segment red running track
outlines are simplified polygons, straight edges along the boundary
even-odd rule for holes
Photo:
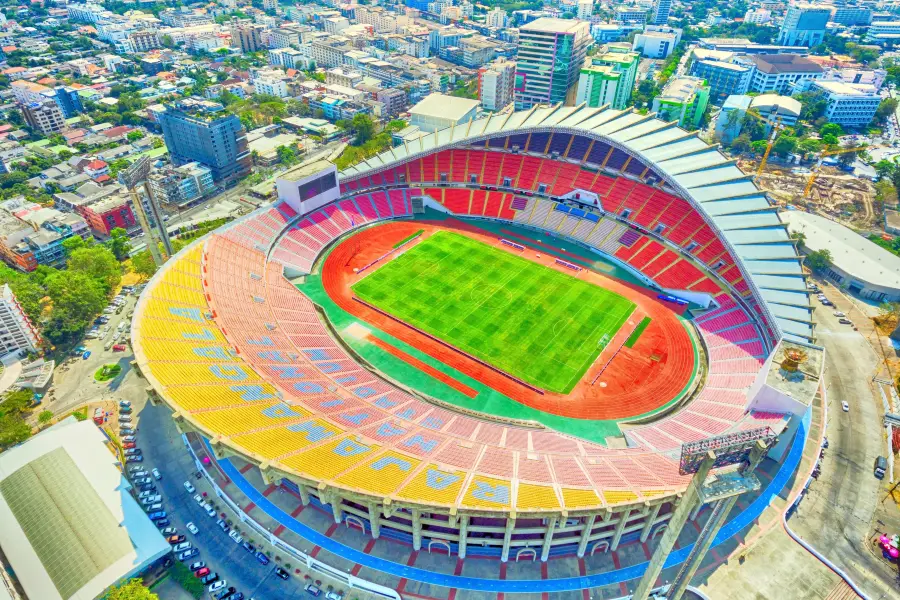
[[[554,256],[542,255],[539,260],[531,249],[523,253],[499,245],[499,237],[454,218],[440,223],[409,221],[384,223],[363,230],[345,240],[331,251],[322,268],[323,286],[330,297],[347,312],[516,401],[538,410],[565,417],[598,420],[626,419],[647,413],[668,403],[686,387],[693,373],[695,357],[690,336],[669,305],[661,303],[654,292],[593,271],[583,271],[578,276],[630,299],[638,306],[635,315],[646,314],[652,320],[633,348],[622,348],[595,384],[590,384],[605,361],[603,356],[587,372],[580,383],[567,395],[534,392],[481,364],[352,299],[351,287],[359,277],[353,271],[387,252],[393,245],[419,230],[424,230],[422,239],[441,229],[451,229],[555,269],[571,274],[554,263]]]

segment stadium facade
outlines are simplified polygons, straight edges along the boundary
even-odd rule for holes
[[[555,106],[490,116],[427,135],[369,159],[339,174],[339,199],[322,204],[280,200],[214,232],[170,259],[145,289],[134,317],[132,338],[138,365],[157,396],[170,406],[180,429],[202,433],[218,457],[237,455],[258,465],[266,482],[281,485],[367,533],[411,542],[415,549],[439,546],[458,556],[540,557],[614,550],[625,539],[645,540],[664,530],[690,479],[679,471],[678,452],[683,443],[762,426],[791,435],[795,422],[809,412],[821,368],[788,390],[771,374],[781,368],[787,344],[814,352],[814,329],[800,258],[773,206],[733,162],[693,134],[648,115],[610,109]],[[384,220],[410,218],[427,206],[464,218],[501,221],[548,232],[593,249],[635,273],[648,287],[701,305],[692,322],[705,353],[705,380],[690,400],[654,420],[625,428],[616,448],[489,415],[455,412],[399,387],[354,360],[321,319],[315,305],[291,281],[309,273],[332,244],[359,229]]]

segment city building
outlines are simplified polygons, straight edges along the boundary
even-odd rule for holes
[[[627,106],[634,88],[640,57],[638,53],[630,51],[627,47],[610,46],[603,52],[588,58],[580,71],[575,103],[579,104],[585,101],[589,107],[599,107],[607,104],[616,109],[623,109]]]
[[[123,474],[116,447],[92,420],[79,421],[69,417],[0,455],[0,519],[5,524],[0,530],[0,547],[9,566],[28,598],[46,600],[61,600],[102,597],[110,586],[133,577],[138,577],[171,556],[171,547],[131,492],[132,486]]]
[[[433,93],[408,110],[411,116],[409,124],[418,128],[422,131],[432,132],[455,126],[474,120],[480,103],[476,100],[454,97],[438,93]]]
[[[866,26],[871,24],[873,19],[873,11],[871,7],[865,6],[848,6],[834,6],[831,18],[832,22],[850,27],[857,26]]]
[[[712,102],[717,103],[723,101],[732,94],[745,94],[748,90],[754,70],[752,66],[744,64],[713,60],[700,60],[692,62],[690,75],[706,80],[710,88],[710,98]]]
[[[5,356],[11,353],[24,354],[37,351],[41,342],[40,334],[20,305],[8,284],[4,284],[0,290],[0,356]]]
[[[51,100],[46,100],[42,102],[34,102],[26,104],[22,106],[22,112],[26,123],[34,129],[42,134],[47,136],[62,132],[66,127],[65,117],[57,104]]]
[[[253,81],[254,89],[256,94],[263,94],[275,96],[282,98],[290,96],[287,87],[287,82],[281,78],[265,76],[263,77],[256,77]]]
[[[132,230],[138,225],[128,200],[120,196],[112,196],[87,204],[77,207],[76,212],[82,216],[88,224],[93,234],[99,237],[108,237],[111,233],[112,229],[119,228],[127,230]]]
[[[589,23],[580,21],[549,18],[540,18],[521,27],[519,31],[519,45],[517,61],[517,77],[515,97],[516,108],[529,108],[540,103],[573,103],[579,76],[591,40]]]
[[[482,105],[486,110],[499,111],[505,108],[514,102],[516,71],[516,63],[501,58],[480,69],[478,76],[478,92]]]
[[[216,189],[215,188],[211,170],[197,162],[192,162],[176,167],[170,166],[150,172],[148,181],[151,193],[158,202],[172,206],[183,207],[191,205],[201,201]]]
[[[25,80],[17,80],[11,82],[10,87],[14,99],[20,104],[39,103],[45,101],[52,91],[49,87]]]
[[[752,97],[745,95],[740,95],[737,94],[728,96],[723,105],[717,117],[714,132],[716,139],[723,144],[728,145],[736,138],[740,135],[746,114],[750,107],[752,102]]]
[[[900,258],[844,225],[820,215],[794,210],[779,213],[790,232],[804,234],[804,251],[829,250],[832,265],[824,273],[842,289],[875,302],[900,302]]]
[[[143,30],[130,33],[128,39],[131,45],[132,52],[139,53],[147,52],[161,47],[160,41],[157,32],[152,30]]]
[[[823,79],[825,70],[819,65],[805,57],[793,54],[766,54],[741,57],[738,62],[754,66],[749,91],[760,93],[774,92],[783,95],[791,95],[794,91],[794,86],[804,86],[804,80]]]
[[[789,6],[785,15],[777,40],[778,44],[788,46],[800,46],[811,48],[823,42],[827,24],[831,18],[831,7],[801,3]]]
[[[749,10],[744,14],[744,22],[757,25],[764,25],[772,21],[772,15],[771,11],[761,8]]]
[[[768,134],[771,127],[779,121],[781,125],[790,127],[796,124],[800,117],[802,107],[802,103],[794,98],[775,94],[763,94],[753,97],[750,107],[758,114],[766,119],[767,123],[766,129]]]
[[[253,52],[264,48],[261,33],[261,27],[252,23],[241,21],[233,20],[231,24],[231,28],[232,47],[240,48],[242,53]]]
[[[594,0],[578,0],[576,4],[576,18],[583,20],[590,20],[593,13],[594,4]]]
[[[84,218],[77,214],[62,212],[20,199],[13,199],[0,203],[0,257],[12,267],[27,272],[33,271],[38,265],[59,266],[64,264],[66,256],[62,243],[67,239],[76,235],[86,239],[90,237],[90,230]]]
[[[867,32],[866,40],[873,43],[886,45],[891,44],[896,44],[900,37],[900,21],[873,21]]]
[[[649,24],[654,25],[665,25],[668,20],[671,7],[671,0],[653,0],[653,5],[649,20]]]
[[[614,12],[614,20],[616,23],[623,24],[635,23],[643,25],[647,22],[648,14],[646,10],[637,7],[617,6]]]
[[[245,131],[238,117],[224,112],[222,104],[195,98],[187,98],[166,106],[166,110],[159,117],[169,156],[176,166],[196,161],[209,168],[215,182],[233,183],[249,173],[251,166]]]
[[[487,12],[486,17],[486,21],[485,23],[488,27],[500,29],[505,28],[508,22],[508,17],[506,11],[500,8],[495,8]]]
[[[681,40],[682,30],[680,29],[657,25],[649,25],[644,28],[643,32],[636,32],[632,46],[633,50],[641,53],[642,56],[647,58],[662,59],[666,58],[671,55],[675,48]]]
[[[832,81],[814,81],[808,89],[812,92],[820,91],[825,94],[827,102],[825,116],[828,122],[837,124],[847,127],[865,127],[870,124],[882,99],[880,95],[874,87],[869,85],[855,85]]]
[[[694,129],[700,126],[709,101],[709,88],[701,78],[685,76],[671,79],[666,85],[659,96],[654,97],[652,111],[661,119],[667,121],[677,121],[679,126],[690,129]]]
[[[408,99],[405,91],[398,88],[387,88],[376,91],[376,100],[384,105],[383,109],[385,114],[394,117],[398,116],[405,109]]]

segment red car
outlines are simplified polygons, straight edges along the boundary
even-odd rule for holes
[[[210,569],[208,567],[204,567],[194,572],[195,577],[199,578],[204,577],[210,573]]]
[[[117,344],[112,347],[113,352],[123,352],[126,350],[126,346],[123,344]]]
[[[134,442],[125,442],[127,443],[123,443],[122,446],[124,449],[128,449],[135,448],[136,446]]]

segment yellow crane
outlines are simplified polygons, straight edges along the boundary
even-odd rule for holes
[[[809,179],[803,193],[803,198],[807,198],[819,173],[819,170],[825,157],[830,156],[863,151],[883,147],[877,145],[873,146],[860,146],[848,148],[835,148],[822,151],[819,156],[818,160],[811,170]]]
[[[763,171],[766,165],[775,141],[780,133],[785,127],[781,121],[781,116],[777,116],[774,121],[762,115],[757,110],[746,110],[746,114],[762,122],[766,126],[771,126],[771,130],[763,157],[757,170],[755,177],[759,177]]]

